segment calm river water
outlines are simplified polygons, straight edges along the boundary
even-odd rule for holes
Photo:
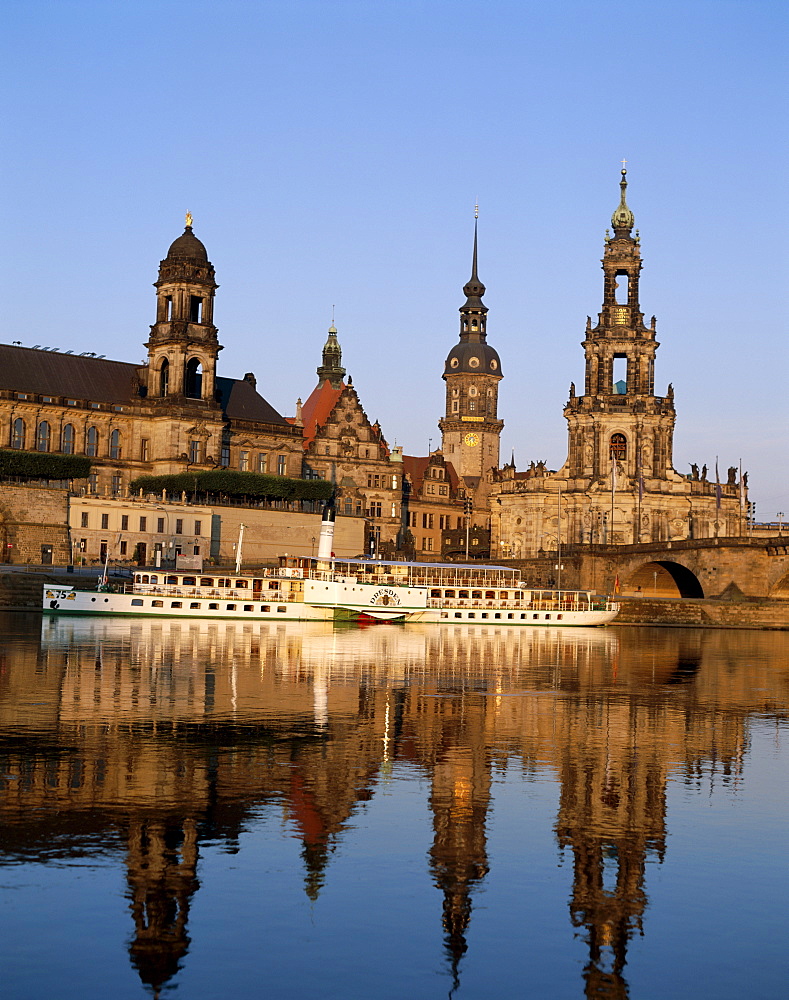
[[[179,996],[185,1000],[498,998],[783,999],[788,990],[789,633],[621,628],[586,630],[379,626],[364,630],[297,624],[262,625],[73,619],[4,614],[0,623],[0,991],[6,1000],[94,1000]]]

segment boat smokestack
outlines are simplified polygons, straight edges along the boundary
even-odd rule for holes
[[[335,522],[335,511],[334,500],[330,499],[324,506],[319,539],[318,554],[318,559],[322,560],[331,558],[333,553],[333,542]]]

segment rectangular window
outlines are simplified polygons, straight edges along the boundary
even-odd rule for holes
[[[143,438],[140,445],[140,457],[141,461],[145,462],[149,461],[149,439]]]
[[[287,469],[286,462],[287,460],[285,455],[279,455],[277,465],[277,474],[281,476],[285,476]]]
[[[161,534],[165,532],[165,521],[164,517],[158,517],[157,520],[157,533]]]
[[[122,540],[120,543],[120,555],[124,557],[127,553],[127,542]]]
[[[194,546],[193,549],[193,555],[198,556],[200,555],[200,546]]]
[[[241,451],[239,458],[239,471],[249,471],[249,451]]]
[[[264,453],[258,453],[257,468],[259,473],[265,473],[267,470],[267,455]]]
[[[101,513],[101,529],[106,531],[109,527],[109,517],[108,513]]]
[[[121,515],[121,531],[127,531],[129,527],[129,515]]]
[[[224,468],[229,468],[230,464],[230,448],[229,444],[222,443],[220,453],[220,465]]]
[[[88,516],[89,516],[87,511],[83,511],[81,514],[81,527],[86,528],[89,526],[88,521]]]
[[[189,464],[196,464],[200,462],[200,440],[191,440],[189,443]]]
[[[117,474],[112,476],[111,481],[111,487],[112,495],[116,496],[120,495],[122,488],[122,479],[121,475]]]
[[[77,401],[72,399],[67,399],[66,401],[66,405],[71,406],[75,406],[77,405]]]
[[[177,518],[175,522],[175,534],[183,534],[183,519]]]
[[[139,528],[140,532],[147,532],[147,517],[141,516],[139,520]]]
[[[98,473],[91,473],[88,477],[88,492],[92,494],[98,494]]]
[[[195,520],[194,525],[194,534],[198,536],[202,533],[202,521],[198,520]]]

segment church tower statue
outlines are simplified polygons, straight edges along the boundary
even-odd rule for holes
[[[481,300],[486,288],[477,275],[477,223],[475,217],[472,275],[463,290],[467,300],[460,309],[460,340],[447,355],[443,377],[446,383],[445,413],[438,426],[442,433],[442,449],[445,459],[451,462],[475,500],[475,507],[481,507],[486,489],[486,475],[492,469],[498,469],[500,437],[504,423],[497,416],[498,383],[502,377],[499,355],[486,341],[486,325],[488,309]]]
[[[604,275],[603,303],[596,327],[588,319],[585,340],[585,383],[583,395],[575,396],[573,388],[564,412],[568,423],[568,461],[566,471],[570,480],[623,479],[637,480],[641,477],[664,481],[673,477],[673,436],[675,412],[671,386],[663,397],[656,396],[654,390],[654,363],[657,347],[655,318],[645,326],[639,302],[639,277],[642,265],[638,230],[633,237],[634,217],[626,202],[626,172],[622,169],[620,202],[612,217],[613,237],[607,232],[602,266]]]
[[[157,399],[201,401],[214,404],[217,356],[220,349],[217,329],[213,323],[213,304],[216,287],[214,267],[208,259],[206,248],[193,232],[191,214],[187,213],[185,232],[172,243],[165,259],[161,261],[158,280],[155,284],[157,291],[157,314],[148,343],[148,399],[152,401]]]

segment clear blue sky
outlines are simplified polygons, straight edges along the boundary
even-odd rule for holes
[[[787,349],[787,3],[781,0],[587,2],[356,0],[270,2],[6,0],[1,63],[6,95],[3,213],[4,339],[140,362],[153,312],[157,268],[188,210],[217,270],[221,374],[237,377],[254,370],[260,391],[285,415],[312,390],[333,306],[345,363],[371,419],[379,419],[388,440],[417,455],[440,443],[444,357],[457,338],[463,284],[469,278],[475,200],[480,202],[480,276],[488,288],[489,340],[502,356],[502,456],[559,467],[567,454],[563,409],[570,381],[582,385],[584,321],[601,307],[603,235],[618,200],[620,159],[628,158],[628,200],[643,240],[642,309],[658,317],[657,393],[673,382],[677,412],[674,467],[744,465],[760,520],[789,509],[789,355]]]

